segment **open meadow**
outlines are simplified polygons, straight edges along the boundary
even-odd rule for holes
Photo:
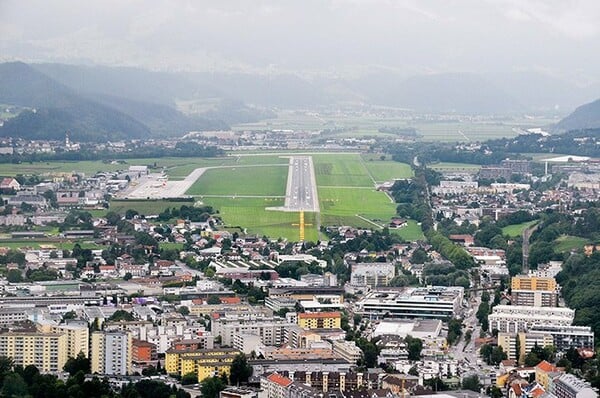
[[[299,227],[295,224],[299,224],[299,214],[296,212],[287,212],[267,210],[268,207],[274,207],[283,206],[285,200],[272,198],[241,198],[207,198],[203,199],[203,204],[210,205],[219,210],[219,215],[224,221],[227,228],[239,227],[243,230],[250,234],[265,235],[274,238],[284,237],[293,240],[299,240]],[[313,225],[305,228],[305,240],[317,241],[318,237],[316,225],[316,213],[305,212],[305,223]]]
[[[237,196],[241,195],[260,196],[285,196],[286,184],[288,172],[287,164],[283,165],[239,167],[212,169],[206,170],[202,176],[197,180],[187,192],[188,195],[202,196],[203,195],[212,195]]]
[[[399,135],[389,132],[389,128],[408,129],[416,130],[419,140],[430,141],[465,142],[517,136],[521,130],[557,122],[553,119],[547,119],[520,117],[492,118],[473,118],[469,116],[449,115],[445,118],[435,119],[430,119],[429,115],[422,115],[409,113],[394,115],[394,112],[378,112],[370,113],[352,112],[320,113],[307,111],[289,110],[280,110],[275,118],[264,120],[259,122],[238,124],[231,127],[236,131],[253,130],[292,129],[297,130],[328,130],[327,139],[346,138],[365,138],[380,137],[393,138]]]
[[[298,227],[291,224],[298,224],[299,212],[282,212],[266,208],[283,206],[287,179],[287,159],[272,155],[254,155],[245,154],[237,160],[242,167],[215,169],[207,170],[197,181],[187,193],[195,196],[199,200],[219,210],[220,215],[228,227],[240,226],[249,232],[274,237],[285,237],[294,240],[298,239]],[[385,193],[375,190],[375,184],[381,182],[398,178],[410,178],[413,174],[409,165],[370,157],[363,158],[359,153],[312,153],[320,208],[320,214],[306,212],[305,216],[307,225],[305,229],[306,240],[314,240],[318,238],[318,228],[322,225],[343,225],[372,228],[383,228],[395,213],[396,206]],[[398,235],[410,240],[422,238],[422,233],[417,223],[412,223],[404,229],[395,231]]]

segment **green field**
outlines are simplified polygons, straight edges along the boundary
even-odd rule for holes
[[[321,155],[314,155],[313,158],[317,183],[319,187],[325,186],[340,187],[350,186],[353,187],[373,187],[374,183],[369,174],[367,169],[358,154],[325,154]]]
[[[380,183],[397,179],[404,179],[413,177],[414,175],[413,171],[408,164],[391,161],[365,161],[364,163],[370,175],[376,182]]]
[[[171,250],[175,249],[176,250],[183,250],[184,245],[183,243],[165,242],[159,242],[159,247],[160,249]]]
[[[186,193],[190,195],[230,195],[234,196],[241,195],[264,196],[285,196],[286,184],[288,172],[287,165],[271,166],[242,167],[215,169],[207,170],[192,186]]]
[[[502,230],[503,235],[506,235],[510,237],[517,237],[521,236],[524,230],[538,222],[538,220],[533,220],[531,221],[518,224],[514,224],[503,227]]]
[[[299,213],[268,210],[265,208],[283,206],[288,172],[288,159],[276,154],[262,155],[253,155],[245,154],[236,158],[236,163],[243,167],[231,167],[207,170],[189,190],[188,194],[195,195],[201,201],[218,209],[220,215],[228,227],[238,227],[246,228],[247,232],[274,237],[284,237],[294,240],[298,240],[298,227],[291,224],[298,223]],[[386,225],[395,213],[396,206],[384,193],[374,190],[375,182],[412,176],[412,170],[408,165],[374,157],[363,157],[357,153],[312,154],[315,170],[320,208],[319,217],[312,213],[305,213],[306,223],[313,224],[305,228],[307,240],[318,240],[318,226],[323,225],[346,225],[358,227],[381,228]],[[394,232],[406,239],[412,240],[423,237],[420,227],[412,222],[408,227]],[[271,196],[282,196],[275,199]]]
[[[280,110],[275,118],[252,123],[245,123],[232,126],[236,131],[253,130],[293,129],[298,130],[338,130],[320,138],[328,138],[332,139],[345,138],[383,137],[394,138],[396,134],[378,131],[382,128],[414,128],[419,135],[418,139],[428,141],[460,141],[464,142],[516,136],[519,129],[525,129],[558,122],[550,117],[546,119],[519,117],[491,118],[478,120],[456,115],[446,119],[434,120],[427,120],[417,114],[407,117],[407,115],[398,116],[396,112],[387,110],[371,114],[347,113],[317,113],[308,111],[286,110]]]
[[[147,201],[141,200],[114,200],[110,202],[110,211],[116,212],[123,215],[128,209],[136,210],[140,214],[148,216],[149,215],[156,215],[162,212],[166,209],[175,207],[178,208],[183,205],[192,206],[194,202],[178,202],[162,200],[151,200]]]
[[[420,226],[416,221],[412,220],[408,220],[407,226],[399,229],[394,229],[390,230],[390,233],[399,236],[406,241],[410,242],[415,241],[422,240],[424,239],[424,235]]]
[[[13,249],[17,249],[27,247],[38,249],[41,245],[50,245],[54,246],[58,250],[72,250],[75,244],[78,243],[82,249],[100,250],[107,248],[104,246],[98,245],[88,240],[83,240],[66,242],[62,242],[39,240],[24,240],[0,239],[0,247],[7,247]]]
[[[278,207],[284,205],[284,199],[254,198],[205,198],[203,202],[216,208],[219,209],[219,214],[229,228],[236,227],[246,228],[246,232],[250,234],[266,235],[272,238],[284,237],[293,240],[299,240],[299,227],[291,224],[299,224],[299,213],[295,212],[287,212],[267,210],[266,207]],[[312,241],[318,240],[316,217],[315,213],[307,213],[305,215],[305,223],[313,225],[305,227],[305,239]]]
[[[554,251],[558,253],[562,253],[569,252],[575,249],[582,249],[585,244],[590,243],[587,239],[579,237],[566,235],[560,237],[555,240],[555,244]]]
[[[322,223],[325,225],[347,225],[361,227],[375,227],[374,222],[378,227],[388,223],[391,217],[395,214],[396,204],[391,202],[386,195],[371,188],[351,188],[329,187],[319,187],[318,192],[321,211]]]

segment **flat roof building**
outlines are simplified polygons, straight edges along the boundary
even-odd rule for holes
[[[575,311],[569,308],[549,307],[539,307],[502,305],[498,305],[493,308],[492,312],[488,317],[490,331],[496,329],[500,332],[505,333],[513,333],[524,332],[535,326],[570,326],[574,319]]]
[[[430,287],[408,287],[400,289],[379,290],[373,291],[368,294],[361,300],[356,303],[356,312],[371,318],[384,318],[388,317],[407,318],[429,318],[438,319],[451,318],[458,315],[463,300],[464,288],[459,287],[428,286]]]

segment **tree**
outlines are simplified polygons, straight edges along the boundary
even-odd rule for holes
[[[236,355],[232,362],[230,372],[230,383],[238,386],[242,383],[246,383],[252,375],[253,369],[248,363],[245,353],[241,353]]]
[[[220,377],[213,377],[207,378],[202,382],[201,392],[203,398],[218,398],[220,391],[225,390],[225,385]]]
[[[477,375],[473,375],[465,378],[463,378],[461,385],[462,389],[469,390],[476,392],[480,392],[482,385],[480,382],[479,378]]]
[[[423,347],[422,340],[418,338],[414,338],[408,334],[404,340],[407,346],[408,355],[408,359],[417,361],[421,359],[421,352]]]
[[[90,359],[85,356],[81,351],[75,358],[69,358],[66,362],[63,368],[68,373],[72,376],[81,371],[85,374],[90,373],[91,368],[91,364]]]
[[[186,306],[180,306],[177,311],[182,315],[186,316],[189,315],[190,311],[188,307]]]
[[[12,269],[8,271],[7,278],[8,282],[13,283],[19,283],[23,281],[22,273],[20,270],[16,269]]]
[[[124,278],[123,276],[124,281],[129,281],[133,276],[131,272],[127,272],[124,276]]]
[[[420,248],[418,248],[414,250],[412,255],[410,261],[415,264],[424,264],[427,260],[428,262],[428,257],[427,253],[424,249]]]
[[[2,389],[2,397],[12,398],[13,397],[18,398],[27,396],[28,392],[28,387],[20,374],[16,373],[10,373],[5,377]]]
[[[485,362],[489,365],[498,365],[502,360],[507,359],[507,355],[500,346],[493,346],[489,344],[486,344],[481,347],[480,351],[481,355]]]
[[[502,398],[504,395],[503,391],[499,388],[496,386],[492,386],[487,389],[487,394],[492,398]]]
[[[221,301],[219,297],[215,295],[211,296],[207,299],[207,304],[214,305],[222,304],[221,303]]]
[[[105,217],[109,225],[116,226],[119,221],[121,220],[121,216],[118,213],[114,212],[110,211],[112,212],[108,212]]]
[[[132,321],[134,320],[134,316],[129,312],[124,310],[118,310],[113,313],[113,315],[107,320],[112,321]]]
[[[198,383],[198,379],[197,374],[198,373],[192,372],[184,374],[181,379],[181,384],[183,385],[187,385],[194,384]]]
[[[459,340],[461,335],[462,335],[462,328],[463,326],[461,321],[455,318],[452,318],[448,323],[448,333],[447,338],[449,345],[453,345]]]
[[[448,385],[440,378],[439,377],[435,377],[424,381],[423,384],[432,388],[435,392],[440,391],[446,391],[450,389]]]

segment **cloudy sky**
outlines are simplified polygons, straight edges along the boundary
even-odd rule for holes
[[[0,60],[14,60],[133,65],[155,69],[293,71],[307,73],[345,74],[361,72],[375,67],[392,69],[406,74],[459,71],[490,73],[519,70],[535,70],[585,83],[600,81],[600,0],[321,0],[265,1],[261,0],[216,1],[184,0],[0,0]]]

